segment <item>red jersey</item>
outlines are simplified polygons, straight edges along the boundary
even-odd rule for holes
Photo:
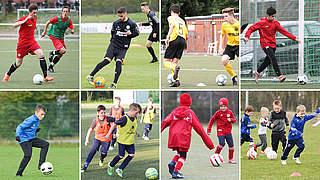
[[[53,24],[55,24],[58,20],[58,16],[53,17],[55,18],[50,19],[50,23]],[[70,22],[69,27],[71,29],[75,28],[73,26],[72,20],[69,18]],[[65,22],[69,19],[68,18],[67,16],[66,19],[63,19],[61,15],[61,19],[64,23]]]
[[[191,132],[192,128],[200,135],[203,141],[209,149],[213,149],[215,147],[214,146],[210,138],[205,132],[202,126],[194,112],[187,106],[178,106],[173,112],[169,114],[166,118],[161,124],[161,133],[166,127],[170,126],[169,130],[169,134],[168,147],[174,150],[186,151],[190,148],[191,136]]]
[[[275,20],[271,21],[267,20],[267,18],[261,18],[260,21],[252,25],[247,31],[245,35],[246,38],[249,38],[252,32],[259,30],[260,39],[260,43],[262,48],[263,49],[268,46],[274,48],[276,48],[276,41],[275,37],[276,31],[277,31],[284,35],[293,40],[296,40],[296,37],[290,33],[285,29],[281,26],[279,22]]]
[[[231,134],[232,130],[232,123],[236,123],[234,122],[236,121],[233,114],[231,110],[227,109],[227,110],[223,112],[224,111],[219,110],[214,114],[210,120],[209,125],[208,123],[207,133],[211,133],[211,129],[214,122],[215,121],[217,121],[217,136],[224,136],[230,134]]]
[[[36,42],[35,39],[34,35],[36,27],[37,19],[37,17],[35,17],[35,18],[27,20],[24,24],[20,25],[19,34],[19,36],[18,45],[22,45],[29,44]],[[25,16],[23,17],[22,17],[16,22],[23,21],[29,16]]]

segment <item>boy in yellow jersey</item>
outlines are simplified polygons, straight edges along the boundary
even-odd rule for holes
[[[237,85],[237,76],[234,71],[230,63],[229,62],[230,60],[234,60],[236,54],[239,58],[239,22],[235,19],[234,14],[234,9],[232,8],[226,8],[222,10],[223,16],[224,14],[224,20],[227,21],[223,23],[221,28],[221,32],[219,49],[219,53],[222,57],[222,63],[224,67],[230,76],[232,77],[233,85]],[[226,34],[228,39],[227,44],[227,46],[224,50],[222,46],[224,43],[224,38]]]
[[[173,4],[169,9],[171,16],[168,17],[169,27],[169,31],[165,42],[167,47],[165,52],[164,59],[165,59],[164,63],[164,67],[170,70],[173,75],[173,80],[174,80],[170,85],[170,87],[179,87],[180,83],[178,74],[180,69],[180,65],[176,65],[181,58],[186,45],[186,42],[188,34],[187,29],[185,23],[185,21],[179,17],[180,11],[180,6],[176,4]]]
[[[125,155],[125,151],[127,151],[128,155],[124,160],[120,166],[116,169],[116,174],[117,172],[118,176],[123,177],[123,170],[133,158],[135,154],[135,147],[134,145],[135,141],[134,137],[136,133],[139,137],[140,136],[136,131],[138,123],[137,122],[136,116],[140,113],[141,113],[141,107],[140,105],[136,103],[132,103],[129,107],[129,112],[125,115],[123,116],[112,125],[110,130],[106,136],[106,138],[110,136],[112,131],[115,127],[117,124],[118,128],[118,132],[119,136],[117,140],[119,153],[118,155],[114,157],[112,161],[108,163],[108,167],[107,171],[108,175],[112,176],[114,169],[115,165],[122,159],[123,159]]]
[[[114,100],[114,105],[110,108],[109,112],[109,116],[113,117],[117,120],[118,120],[124,115],[125,115],[123,107],[120,105],[121,99],[120,97],[115,97]],[[113,150],[115,145],[115,143],[117,139],[117,128],[115,128],[112,132],[112,139],[110,147],[110,150]]]
[[[143,111],[143,116],[141,118],[140,123],[142,123],[142,120],[145,124],[145,131],[142,137],[145,140],[149,140],[149,138],[148,136],[150,131],[151,131],[154,118],[156,113],[156,109],[153,105],[153,99],[151,98],[148,99],[148,104]]]

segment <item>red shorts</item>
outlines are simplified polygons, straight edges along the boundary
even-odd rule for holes
[[[50,38],[51,39],[56,50],[61,50],[59,49],[65,48],[66,50],[66,46],[64,42],[64,39],[57,39],[51,35]]]
[[[188,152],[188,149],[187,148],[177,147],[172,147],[171,149],[174,151],[187,152]]]
[[[36,41],[33,42],[28,44],[19,44],[18,42],[17,49],[17,58],[22,58],[27,55],[28,55],[28,53],[32,54],[32,55],[36,54],[33,52],[37,50],[41,48],[40,47]]]

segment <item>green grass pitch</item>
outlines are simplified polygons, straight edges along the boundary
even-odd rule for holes
[[[79,42],[71,41],[66,41],[67,52],[55,67],[55,73],[48,72],[48,75],[55,78],[52,82],[44,83],[41,85],[37,85],[33,84],[33,76],[36,74],[43,74],[40,67],[39,60],[36,55],[28,55],[24,57],[22,65],[12,74],[8,82],[5,83],[1,81],[0,86],[1,89],[79,89]],[[1,40],[0,51],[1,58],[2,64],[0,67],[0,77],[2,81],[4,75],[9,69],[12,63],[14,63],[16,59],[16,48],[17,40]],[[49,64],[49,52],[55,49],[51,41],[37,41],[44,52],[47,63],[47,67]]]
[[[238,161],[239,153],[239,145],[238,126],[234,125],[232,132],[235,150],[234,155],[234,160],[236,160],[238,164],[228,164],[228,147],[227,142],[221,152],[224,160],[224,164],[219,167],[213,167],[210,161],[210,156],[214,154],[215,149],[211,151],[206,147],[201,138],[193,129],[192,133],[191,146],[187,154],[187,158],[180,172],[185,176],[185,179],[192,180],[209,180],[216,179],[235,180],[239,180],[239,159]],[[167,148],[168,142],[168,135],[169,129],[167,128],[162,132],[161,141],[161,180],[167,180],[171,179],[171,175],[169,174],[167,165],[172,159],[176,152],[172,150]],[[214,124],[212,131],[213,132],[210,136],[213,141],[215,148],[219,144],[218,141],[216,128],[216,124]],[[207,126],[204,126],[206,131]]]
[[[241,80],[241,88],[244,89],[318,89],[319,87],[319,83],[310,83],[305,85],[301,85],[296,82],[290,81],[286,81],[282,83],[278,82],[275,83],[270,80],[271,81],[259,81],[259,82],[257,85],[252,79],[251,81],[247,80]]]
[[[49,175],[43,175],[38,169],[38,163],[40,152],[40,148],[33,148],[32,157],[23,174],[22,179],[27,180],[40,180],[45,179],[49,180],[72,179],[79,179],[79,145],[59,145],[51,143],[49,149],[46,160],[47,161],[52,163],[54,168],[53,173]],[[10,179],[17,179],[15,176],[16,172],[23,157],[23,153],[21,147],[17,144],[13,145],[7,145],[1,146],[1,153],[3,154],[0,158],[1,164],[0,162],[1,175],[1,179],[9,180]]]
[[[178,64],[181,66],[181,70],[179,74],[181,86],[177,88],[179,89],[238,89],[240,86],[233,86],[231,78],[224,68],[221,62],[221,57],[214,56],[200,55],[190,55],[184,54]],[[172,88],[167,81],[167,77],[169,73],[169,70],[165,68],[162,63],[161,68],[161,87],[164,89],[177,89],[176,87]],[[216,83],[216,76],[220,74],[224,74],[228,79],[226,86],[218,86]],[[239,70],[238,58],[235,60],[230,62],[236,74],[238,74]],[[207,85],[205,86],[196,86],[200,83]]]
[[[309,180],[318,179],[320,175],[320,164],[319,160],[320,148],[320,144],[317,138],[315,138],[319,136],[319,126],[313,128],[312,123],[308,122],[305,126],[304,131],[304,136],[305,148],[300,157],[301,165],[297,165],[292,159],[297,147],[296,145],[290,152],[287,161],[287,165],[285,166],[281,164],[281,160],[280,158],[283,152],[281,143],[279,143],[278,152],[278,156],[276,160],[268,160],[266,155],[258,153],[259,154],[256,160],[248,160],[246,156],[249,146],[247,142],[244,143],[241,148],[241,179],[265,179],[269,180],[286,179],[307,179]],[[254,140],[254,144],[260,142],[258,135],[258,128],[251,130],[251,136]],[[271,147],[271,130],[267,129],[268,146]],[[295,172],[301,173],[301,177],[291,177],[290,175]],[[255,113],[255,119],[259,119],[257,113]],[[257,120],[252,122],[259,126]],[[260,152],[261,148],[259,147],[256,151]],[[288,131],[287,129],[286,137],[288,137]],[[288,117],[290,121],[292,119]]]
[[[157,169],[159,174],[159,119],[157,115],[155,120],[154,120],[151,132],[149,133],[150,141],[145,141],[140,137],[135,136],[135,156],[128,165],[123,171],[124,175],[123,179],[138,180],[146,179],[144,174],[147,168],[153,167]],[[115,173],[111,176],[108,175],[106,170],[108,161],[109,163],[118,153],[117,145],[114,150],[109,150],[108,154],[104,161],[105,162],[103,167],[99,167],[98,163],[100,155],[100,151],[96,153],[86,172],[81,175],[82,179],[122,179]],[[82,167],[89,152],[91,148],[94,136],[94,132],[91,134],[89,144],[88,146],[84,146],[84,143],[87,131],[93,119],[96,115],[96,107],[99,104],[90,106],[93,108],[86,107],[81,109],[82,113],[81,124],[81,135],[82,139],[81,156],[81,167]],[[144,124],[138,123],[138,132],[142,135],[144,131]],[[120,166],[123,160],[120,160],[116,167]],[[140,122],[140,116],[136,119]],[[126,113],[128,109],[125,108]]]
[[[118,89],[159,89],[159,63],[154,63],[150,64],[149,62],[152,58],[148,52],[147,48],[144,46],[149,34],[141,34],[137,37],[132,39],[131,46],[128,50],[125,59],[125,65],[122,66],[122,72],[119,78],[117,85]],[[110,41],[110,34],[82,34],[82,62],[81,67],[82,71],[81,76],[81,85],[82,89],[95,88],[88,83],[86,78],[98,63],[102,61],[104,57]],[[113,60],[112,62],[100,70],[95,76],[96,77],[102,76],[106,81],[106,88],[113,82],[115,69],[115,61]],[[159,43],[153,43],[152,47],[153,47],[157,56],[159,53]]]

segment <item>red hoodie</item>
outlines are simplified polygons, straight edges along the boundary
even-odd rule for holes
[[[275,37],[276,31],[277,31],[284,35],[293,40],[296,40],[296,37],[283,28],[278,21],[275,20],[271,21],[267,20],[266,16],[265,18],[261,18],[260,21],[252,25],[248,30],[245,35],[246,38],[250,38],[251,33],[257,30],[259,30],[260,39],[260,43],[262,48],[263,49],[268,46],[274,48],[276,48],[276,41]]]
[[[213,142],[212,142],[210,138],[206,133],[194,112],[190,109],[189,110],[189,106],[178,106],[173,112],[169,114],[166,118],[161,124],[161,133],[166,127],[170,126],[169,130],[169,134],[168,147],[174,150],[178,150],[187,152],[190,147],[191,137],[191,132],[192,128],[200,135],[203,141],[210,150],[214,148]]]

